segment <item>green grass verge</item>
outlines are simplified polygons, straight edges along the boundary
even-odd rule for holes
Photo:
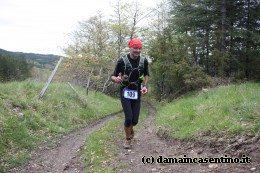
[[[174,102],[166,104],[158,109],[156,120],[156,125],[166,130],[170,136],[177,138],[184,139],[196,138],[200,134],[204,132],[218,134],[234,135],[244,133],[254,135],[259,135],[260,127],[260,83],[246,83],[244,84],[230,85],[212,89],[210,89],[206,92],[201,92],[187,96]]]
[[[0,172],[3,172],[15,166],[25,163],[30,158],[29,151],[42,143],[42,142],[49,141],[62,134],[66,133],[75,128],[83,127],[97,119],[113,112],[118,112],[121,108],[119,101],[103,94],[90,91],[88,96],[85,95],[85,89],[74,87],[77,91],[86,102],[85,106],[78,98],[76,94],[67,84],[53,83],[49,86],[43,98],[38,100],[38,97],[45,83],[41,83],[30,81],[25,81],[23,82],[15,82],[0,84],[0,164]]]
[[[111,173],[115,171],[108,166],[114,163],[123,167],[125,166],[124,163],[120,163],[116,156],[117,155],[118,147],[123,147],[124,138],[125,138],[123,126],[124,127],[123,123],[124,121],[124,115],[122,114],[117,117],[117,118],[113,120],[108,122],[105,126],[97,130],[90,134],[87,140],[86,148],[86,152],[87,168],[85,171],[86,173],[95,172],[99,173],[97,172],[104,173],[102,172]],[[139,122],[135,128],[136,131],[140,128],[140,124],[145,118],[148,112],[148,111],[147,107],[143,106],[142,106],[140,115]]]

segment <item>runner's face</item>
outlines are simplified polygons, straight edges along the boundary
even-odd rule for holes
[[[131,47],[130,49],[130,53],[134,58],[138,58],[140,56],[141,50],[143,48],[139,47]]]

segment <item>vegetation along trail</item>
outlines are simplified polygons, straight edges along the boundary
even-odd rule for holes
[[[119,146],[118,159],[120,164],[113,165],[113,171],[123,173],[129,172],[140,173],[146,172],[157,173],[169,173],[173,172],[184,173],[197,172],[195,173],[208,172],[216,172],[238,173],[253,172],[260,169],[259,158],[260,152],[259,147],[257,142],[252,143],[246,146],[241,146],[236,148],[236,152],[231,151],[233,150],[224,151],[220,144],[211,139],[213,142],[206,142],[208,141],[201,142],[187,141],[175,140],[167,137],[159,130],[155,126],[154,121],[156,112],[152,105],[148,104],[149,110],[149,115],[142,123],[141,127],[136,133],[133,148],[129,150],[125,150],[122,146]],[[240,153],[246,153],[250,154],[251,163],[236,164],[222,163],[207,163],[203,164],[193,163],[162,163],[166,160],[169,162],[171,158],[179,158],[179,161],[186,162],[181,158],[201,158],[205,159],[210,158],[219,158],[225,154],[234,159],[235,157],[239,158]],[[254,138],[256,142],[260,138]],[[126,166],[122,166],[123,163]]]
[[[235,143],[231,144],[225,140],[224,144],[217,136],[207,136],[208,141],[188,140],[179,140],[168,137],[164,131],[156,128],[155,121],[156,110],[153,106],[147,103],[148,111],[148,116],[141,123],[140,128],[136,130],[132,148],[128,150],[125,150],[119,140],[114,141],[114,145],[117,146],[114,162],[111,162],[106,165],[114,172],[123,173],[131,172],[138,173],[149,172],[154,173],[166,173],[170,172],[187,173],[193,172],[198,173],[206,172],[223,173],[235,173],[256,172],[260,169],[259,158],[260,154],[259,143],[259,137],[251,138],[242,142]],[[87,171],[90,165],[88,165],[84,159],[83,152],[86,140],[89,134],[95,130],[105,125],[105,123],[114,119],[116,114],[112,114],[104,118],[85,128],[76,130],[68,135],[61,138],[59,144],[51,150],[43,149],[39,152],[35,153],[29,164],[12,170],[11,173],[18,172],[72,172],[74,173]],[[210,158],[222,158],[220,157],[236,159],[245,163],[211,163],[208,162]],[[187,163],[188,158],[197,159],[204,159],[205,163]],[[110,135],[121,136],[117,134],[122,133],[119,129],[118,132]],[[250,163],[246,163],[250,158]],[[180,163],[175,163],[176,159]],[[240,156],[244,154],[247,156]]]

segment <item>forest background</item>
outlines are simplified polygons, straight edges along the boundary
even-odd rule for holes
[[[154,9],[143,9],[137,1],[133,2],[128,2],[121,0],[116,0],[111,4],[114,11],[111,17],[103,16],[101,11],[95,15],[84,21],[80,21],[76,30],[71,35],[72,43],[64,48],[65,58],[59,70],[54,79],[59,82],[68,82],[80,86],[93,88],[114,96],[117,88],[108,80],[118,58],[127,53],[128,49],[126,45],[131,38],[139,37],[143,43],[143,47],[142,54],[149,59],[150,64],[151,78],[150,85],[152,89],[154,97],[159,100],[167,99],[171,100],[187,92],[205,87],[234,82],[239,82],[247,80],[259,81],[260,77],[260,60],[259,56],[260,28],[259,1],[255,0],[205,0],[201,1],[183,0],[162,0]],[[48,63],[43,65],[35,65],[38,60],[19,54],[11,54],[1,50],[0,57],[0,81],[5,82],[15,80],[23,80],[29,78],[36,80],[46,80],[47,76],[43,77],[46,71],[51,71],[59,57],[49,55]]]

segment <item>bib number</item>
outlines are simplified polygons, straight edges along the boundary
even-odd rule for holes
[[[137,100],[138,98],[138,94],[137,90],[130,90],[126,88],[125,88],[123,92],[124,96],[124,98]]]

